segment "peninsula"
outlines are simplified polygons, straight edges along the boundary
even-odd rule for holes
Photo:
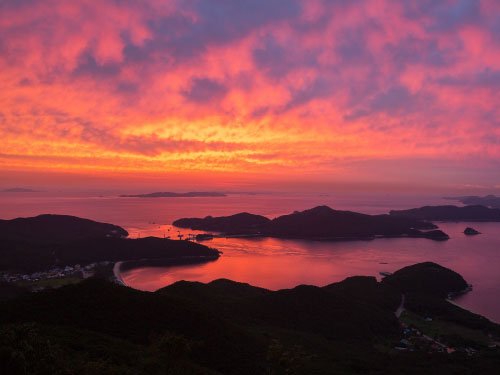
[[[263,216],[246,213],[240,213],[235,215],[222,217],[185,218],[174,221],[174,226],[196,230],[200,230],[221,232],[228,235],[258,235],[272,237],[326,240],[359,239],[372,239],[378,237],[420,237],[440,240],[449,238],[444,232],[436,230],[437,226],[429,222],[412,218],[393,217],[389,215],[369,215],[348,211],[335,210],[326,206],[320,206],[300,212],[296,211],[292,214],[280,216],[271,220]]]
[[[481,205],[474,205],[462,207],[459,207],[451,205],[446,205],[442,206],[427,206],[405,210],[394,210],[390,211],[390,215],[395,218],[399,218],[434,221],[477,222],[500,222],[500,209],[489,208]]]
[[[0,270],[14,270],[26,272],[40,271],[55,267],[79,264],[87,264],[104,261],[110,262],[128,260],[197,257],[201,259],[219,257],[218,251],[194,242],[174,240],[152,237],[133,239],[127,238],[128,232],[119,226],[66,215],[42,215],[35,217],[0,220]]]
[[[227,196],[226,194],[217,192],[189,192],[185,193],[163,192],[155,192],[153,193],[146,194],[124,195],[120,195],[120,197],[128,197],[151,198],[175,197],[223,197]]]
[[[466,205],[479,205],[486,206],[492,208],[500,208],[500,197],[493,195],[488,195],[483,197],[477,196],[472,196],[450,197],[444,197],[444,199],[451,200],[455,200],[460,202]]]

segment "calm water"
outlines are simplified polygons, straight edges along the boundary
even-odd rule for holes
[[[379,239],[372,241],[326,242],[271,239],[215,239],[206,243],[225,253],[216,261],[199,265],[164,267],[143,267],[123,272],[122,277],[127,284],[138,289],[152,291],[180,280],[208,282],[218,278],[225,278],[271,289],[289,288],[301,284],[325,285],[353,275],[370,275],[379,277],[379,271],[394,271],[404,266],[424,261],[433,261],[459,272],[475,289],[455,302],[500,323],[500,223],[437,223],[452,238],[448,241],[439,242],[423,239]],[[131,237],[151,235],[176,237],[178,230],[170,225],[173,220],[181,217],[226,215],[244,211],[262,214],[271,217],[324,204],[339,209],[347,209],[371,214],[388,212],[392,208],[410,208],[428,204],[451,204],[436,197],[414,197],[406,195],[318,194],[285,194],[231,195],[227,197],[207,198],[164,198],[160,199],[120,198],[115,196],[65,195],[49,193],[23,194],[4,194],[0,195],[0,218],[7,219],[44,213],[68,214],[121,225],[130,232]],[[466,237],[461,233],[468,224],[484,233],[478,236]],[[182,230],[183,235],[193,231]]]

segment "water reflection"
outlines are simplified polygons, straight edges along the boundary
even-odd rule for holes
[[[225,278],[274,290],[293,287],[300,284],[325,285],[355,275],[368,275],[380,278],[379,272],[384,271],[392,272],[405,266],[424,261],[433,261],[450,268],[462,274],[466,280],[474,285],[474,291],[456,300],[463,306],[500,322],[500,303],[497,298],[500,293],[500,274],[498,270],[500,263],[500,223],[440,223],[440,227],[452,237],[449,241],[439,242],[423,239],[379,239],[371,241],[331,242],[288,240],[269,238],[230,239],[220,238],[209,241],[210,246],[221,250],[224,254],[217,261],[199,265],[160,267],[141,267],[123,272],[122,277],[127,284],[138,289],[152,291],[180,280],[207,282],[220,278]],[[471,237],[464,236],[462,232],[468,224],[481,231],[482,235]]]

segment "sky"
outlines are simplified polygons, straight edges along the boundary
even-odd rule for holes
[[[467,191],[500,192],[500,4],[499,0],[191,0],[0,0],[0,187],[92,186],[155,187],[164,189],[203,188],[245,190]]]

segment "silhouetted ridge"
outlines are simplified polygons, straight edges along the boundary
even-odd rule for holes
[[[462,276],[455,272],[438,264],[431,262],[425,262],[402,268],[392,275],[385,277],[382,282],[385,284],[390,285],[400,290],[405,293],[418,293],[437,296],[444,298],[451,293],[458,293],[464,291],[468,286]]]
[[[457,200],[466,205],[480,205],[489,207],[494,208],[500,208],[500,197],[493,195],[488,195],[483,197],[477,196],[473,196],[451,197],[446,197],[443,199],[453,200]]]
[[[119,237],[123,237],[128,236],[128,232],[122,228],[113,224],[103,223],[68,215],[62,215],[45,214],[34,217],[24,218],[18,218],[10,220],[0,220],[0,238],[49,240],[54,241],[61,241],[82,239],[86,238]]]
[[[189,192],[185,193],[163,192],[156,192],[152,193],[145,194],[125,195],[120,195],[120,197],[129,197],[150,198],[174,197],[225,197],[227,194],[216,192]]]
[[[433,229],[437,227],[433,224],[410,218],[395,218],[388,215],[369,215],[348,211],[335,210],[327,206],[319,206],[304,211],[278,217],[270,220],[262,216],[244,213],[223,217],[215,217],[180,219],[172,223],[176,226],[200,230],[222,232],[228,234],[257,234],[267,236],[294,238],[323,239],[348,239],[371,238],[378,236],[401,236],[424,237],[435,239],[440,236],[427,235],[419,229]]]
[[[486,346],[489,341],[498,340],[499,326],[447,302],[435,293],[435,289],[445,291],[456,290],[463,281],[453,272],[433,263],[423,263],[394,272],[394,285],[386,281],[379,283],[372,277],[352,277],[322,288],[306,285],[284,290],[272,291],[222,279],[206,284],[195,282],[179,282],[153,293],[139,291],[98,279],[88,279],[79,284],[23,295],[0,303],[0,372],[7,374],[195,374],[199,375],[310,374],[452,374],[497,374],[500,361],[497,349]],[[401,345],[401,338],[406,337],[394,312],[402,297],[402,290],[406,295],[405,309],[418,314],[414,319],[424,322],[424,317],[431,317],[447,326],[457,327],[457,334],[438,336],[448,345],[459,345],[463,350],[449,356],[431,348],[432,340],[411,334],[424,346],[412,346],[416,351],[399,352],[392,348]],[[421,282],[430,277],[436,283],[431,288],[422,288]],[[465,348],[477,348],[478,354],[472,357],[466,355]],[[478,338],[469,339],[463,327],[471,329]]]
[[[260,232],[262,229],[270,220],[263,216],[243,212],[231,216],[217,217],[208,216],[204,218],[186,218],[177,220],[173,222],[174,226],[196,230],[201,230],[221,232],[232,234],[251,234]]]
[[[500,221],[500,209],[492,209],[479,205],[460,207],[449,205],[445,205],[441,206],[426,206],[419,208],[404,210],[394,210],[390,211],[390,215],[394,217],[405,218],[412,218],[418,220],[441,221],[460,221],[495,222]]]
[[[190,241],[177,241],[153,237],[134,239],[122,238],[129,234],[123,228],[110,224],[97,222],[72,216],[60,215],[42,215],[31,218],[20,218],[12,220],[0,220],[0,269],[6,269],[30,272],[45,270],[55,267],[79,264],[83,265],[96,262],[105,261],[198,257],[214,258],[219,256],[218,251]]]

